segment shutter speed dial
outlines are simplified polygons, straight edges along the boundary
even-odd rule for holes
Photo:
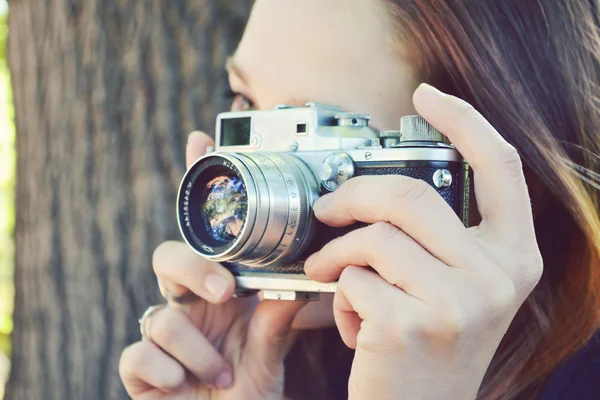
[[[319,169],[319,178],[323,186],[329,191],[333,191],[339,187],[343,183],[354,176],[354,166],[352,158],[346,153],[340,152],[338,153],[334,153],[330,155],[324,160]]]

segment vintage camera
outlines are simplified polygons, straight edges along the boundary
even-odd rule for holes
[[[343,229],[326,227],[313,216],[312,205],[320,195],[334,190],[347,180],[360,175],[400,174],[427,181],[445,199],[466,225],[468,220],[470,184],[470,168],[448,140],[420,116],[406,116],[401,119],[399,131],[378,132],[369,126],[369,114],[351,113],[330,105],[307,103],[304,107],[278,106],[273,110],[230,112],[219,114],[216,123],[216,149],[196,161],[184,176],[178,193],[177,208],[179,227],[186,242],[199,255],[224,264],[236,277],[236,294],[240,296],[262,290],[264,298],[317,300],[320,292],[334,292],[337,284],[313,282],[303,272],[303,260],[330,240],[362,225],[358,224]]]

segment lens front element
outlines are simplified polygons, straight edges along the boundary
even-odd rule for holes
[[[205,186],[198,206],[202,207],[202,213],[201,217],[204,223],[204,229],[215,242],[228,243],[239,235],[247,215],[247,193],[241,178],[232,174],[224,174],[216,177],[209,181]]]

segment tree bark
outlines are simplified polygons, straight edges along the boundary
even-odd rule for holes
[[[245,0],[14,0],[10,2],[8,56],[13,85],[17,135],[17,189],[15,302],[12,367],[6,398],[24,400],[44,399],[79,400],[127,398],[118,375],[118,362],[122,349],[139,338],[138,318],[148,305],[160,302],[151,263],[152,250],[165,239],[180,239],[175,216],[176,190],[185,168],[184,150],[187,133],[200,128],[212,133],[216,113],[226,109],[226,76],[223,70],[225,57],[233,51],[247,19],[250,3]]]

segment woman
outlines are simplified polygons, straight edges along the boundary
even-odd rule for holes
[[[306,273],[317,281],[340,281],[335,296],[315,303],[231,299],[235,280],[223,267],[200,258],[180,242],[167,242],[154,253],[153,265],[167,299],[192,293],[202,298],[183,307],[170,300],[168,307],[153,307],[143,318],[144,339],[123,351],[120,375],[133,398],[246,399],[282,399],[284,391],[292,398],[413,399],[470,399],[561,398],[558,389],[570,396],[583,390],[595,348],[591,339],[598,328],[600,223],[598,217],[597,166],[599,114],[600,41],[597,4],[590,0],[505,1],[454,0],[310,0],[296,1],[258,0],[238,48],[228,65],[234,110],[253,108],[269,109],[280,103],[300,105],[307,101],[335,104],[349,110],[371,113],[373,127],[396,130],[400,116],[418,113],[447,135],[474,169],[477,210],[471,228],[465,229],[442,199],[421,182],[397,176],[355,178],[314,204],[316,217],[328,225],[343,226],[358,220],[372,224],[330,243],[306,262]],[[187,147],[188,166],[212,143],[204,134],[192,134]],[[341,352],[340,338],[330,333],[334,324],[351,353]],[[579,371],[567,380],[562,368]]]

